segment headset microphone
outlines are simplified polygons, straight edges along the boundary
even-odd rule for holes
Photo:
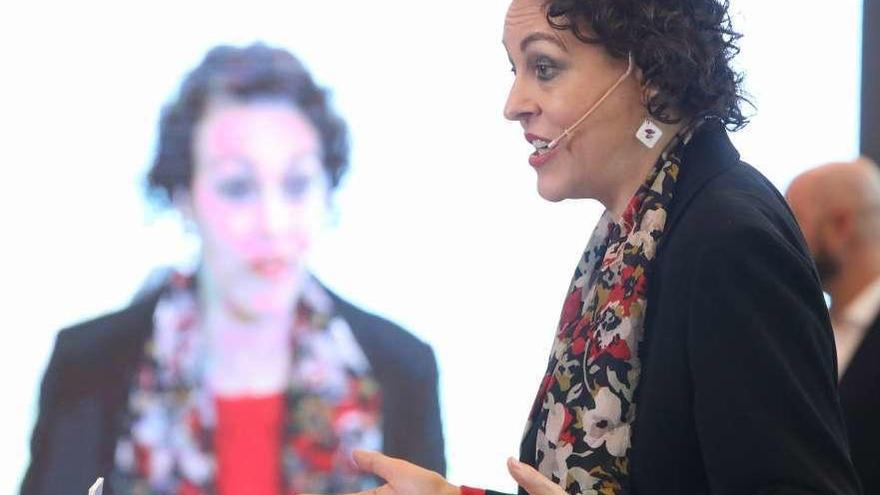
[[[549,143],[546,148],[550,150],[556,147],[563,139],[567,137],[597,109],[631,74],[634,68],[633,54],[629,54],[628,59],[628,66],[625,72],[586,112],[580,119],[566,129],[558,136]]]

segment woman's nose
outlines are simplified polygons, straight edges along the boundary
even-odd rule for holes
[[[294,220],[292,212],[284,198],[278,193],[266,191],[261,199],[261,204],[260,213],[262,226],[265,234],[273,236],[282,234],[286,232]]]
[[[526,84],[518,78],[515,78],[508,95],[504,108],[504,115],[506,119],[513,121],[518,121],[523,122],[528,118],[538,112],[538,108],[534,100],[530,95]]]

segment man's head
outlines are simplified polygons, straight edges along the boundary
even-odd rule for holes
[[[866,249],[876,249],[880,244],[880,168],[865,157],[852,162],[827,164],[808,171],[796,178],[789,187],[786,196],[799,223],[818,270],[824,288],[830,292],[830,287],[838,282],[843,272],[843,264],[859,252]]]

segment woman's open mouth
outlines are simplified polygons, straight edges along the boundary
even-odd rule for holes
[[[535,151],[529,156],[529,164],[535,168],[539,168],[548,162],[556,153],[558,147],[549,148],[550,141],[543,137],[527,133],[525,136],[526,140],[535,147]]]

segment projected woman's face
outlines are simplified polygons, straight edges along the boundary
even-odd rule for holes
[[[314,237],[323,222],[329,193],[328,180],[322,165],[322,152],[318,133],[309,120],[290,104],[276,101],[241,102],[225,101],[212,104],[196,127],[194,138],[194,172],[188,209],[202,240],[202,279],[205,294],[214,301],[220,301],[245,320],[290,311],[298,296],[305,272],[305,261]]]

